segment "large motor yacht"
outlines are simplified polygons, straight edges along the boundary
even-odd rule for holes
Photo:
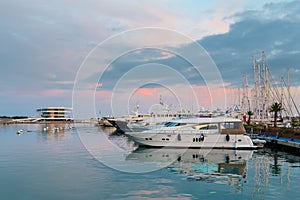
[[[256,149],[260,147],[254,145],[250,137],[247,135],[241,120],[235,118],[221,117],[217,117],[213,118],[192,118],[173,120],[166,122],[163,127],[141,131],[129,131],[124,133],[132,138],[137,143],[142,146],[163,147],[197,148],[211,148],[234,149]]]

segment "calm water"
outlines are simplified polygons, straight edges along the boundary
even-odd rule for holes
[[[136,147],[125,136],[111,135],[108,130],[103,130],[92,125],[79,124],[74,128],[70,129],[66,126],[64,130],[55,133],[50,130],[53,126],[48,125],[50,131],[43,131],[44,125],[18,125],[0,126],[0,199],[106,199],[212,199],[291,199],[300,195],[299,185],[300,181],[300,158],[286,153],[272,151],[267,149],[259,152],[247,151],[228,151],[216,150],[209,152],[197,150],[189,150],[182,152],[171,149],[138,149],[131,153]],[[18,129],[25,129],[24,133],[20,135],[15,134]]]

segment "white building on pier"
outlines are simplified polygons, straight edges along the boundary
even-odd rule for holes
[[[72,110],[71,108],[61,107],[46,107],[42,108],[36,109],[39,114],[40,119],[47,121],[73,121],[73,117],[72,119],[70,116]]]

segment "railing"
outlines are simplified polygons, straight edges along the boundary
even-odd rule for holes
[[[152,130],[154,131],[150,133],[159,134],[173,134],[171,135],[178,134],[219,134],[221,133],[217,130]]]

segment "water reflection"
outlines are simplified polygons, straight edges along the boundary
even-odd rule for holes
[[[167,149],[169,148],[155,149],[152,148],[148,149],[139,149],[127,156],[126,160],[136,160],[140,162],[161,163],[173,161],[167,168],[170,172],[183,175],[188,181],[203,181],[208,183],[212,183],[234,185],[241,187],[242,183],[246,181],[247,175],[247,162],[252,157],[253,151],[237,150],[208,149]]]
[[[294,155],[284,152],[278,151],[275,149],[270,149],[266,148],[262,150],[257,152],[253,156],[250,168],[253,172],[253,180],[252,178],[253,183],[252,199],[265,199],[271,196],[275,197],[279,196],[284,195],[293,195],[289,192],[294,186],[292,185],[297,185],[299,180],[299,172],[296,168],[300,167],[300,156]],[[274,194],[270,194],[269,191],[276,186],[275,196],[273,196]]]
[[[124,134],[121,134],[121,133],[117,131],[115,127],[109,127],[97,126],[99,130],[100,131],[101,131],[108,134],[109,135],[116,135],[120,136]]]
[[[42,131],[46,124],[36,124],[32,125],[20,124],[0,127],[0,181],[2,192],[2,199],[21,199],[18,194],[27,199],[40,199],[47,195],[53,199],[76,196],[80,199],[117,199],[140,199],[147,198],[160,199],[164,198],[191,199],[292,199],[300,195],[299,185],[300,179],[300,156],[265,148],[259,151],[210,150],[198,149],[138,149],[127,154],[127,146],[132,143],[124,136],[119,136],[115,134],[110,134],[113,130],[107,129],[103,130],[93,125],[87,124],[80,124],[74,129],[68,130],[68,127],[58,132],[48,131]],[[92,136],[93,146],[105,158],[113,160],[113,165],[132,173],[121,173],[108,167],[104,167],[89,156],[76,135],[79,128],[83,135]],[[105,148],[104,137],[125,151],[118,151]],[[15,133],[18,129],[23,129],[25,133],[17,137]],[[156,166],[166,166],[164,170],[152,171]],[[57,191],[57,196],[53,196],[53,191]],[[138,174],[132,174],[140,171],[144,173]],[[61,127],[55,124],[50,127]],[[40,142],[41,138],[48,142]]]

